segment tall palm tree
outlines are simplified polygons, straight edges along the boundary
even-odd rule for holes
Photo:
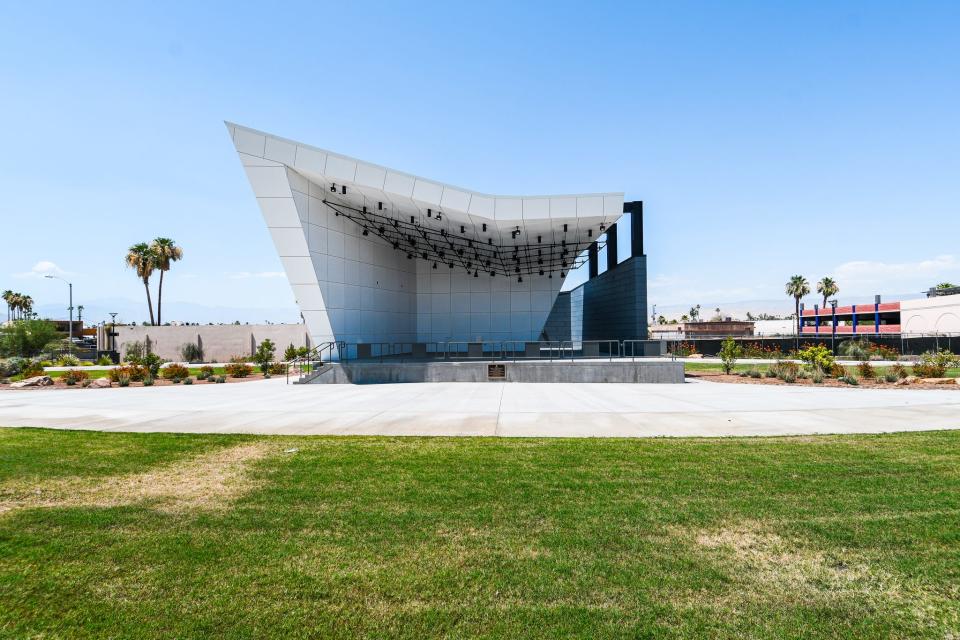
[[[809,283],[803,275],[793,275],[786,284],[785,289],[786,294],[793,297],[795,301],[796,316],[797,322],[797,335],[799,336],[801,332],[800,301],[802,298],[810,293],[810,288]]]
[[[162,324],[161,314],[162,302],[162,294],[164,273],[170,269],[172,262],[178,261],[183,257],[183,252],[181,248],[177,246],[173,240],[168,238],[158,237],[153,242],[150,247],[156,258],[156,267],[160,272],[160,276],[158,292],[157,317],[157,324]]]
[[[823,308],[826,308],[829,297],[835,296],[840,291],[838,285],[835,280],[830,277],[824,277],[816,284],[817,292],[823,296]]]
[[[125,260],[128,267],[135,269],[137,276],[141,278],[145,288],[150,316],[151,325],[155,324],[151,297],[149,287],[149,279],[156,267],[156,257],[148,244],[144,243],[139,243],[130,247],[125,257]]]
[[[22,317],[29,318],[32,313],[33,304],[33,300],[31,296],[27,295],[21,296],[21,301]]]
[[[7,322],[11,321],[12,303],[14,293],[12,290],[8,289],[2,293],[2,297],[3,301],[7,304]]]

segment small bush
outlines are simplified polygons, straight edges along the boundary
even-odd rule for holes
[[[121,376],[126,376],[129,381],[142,381],[150,374],[144,367],[137,365],[124,365],[110,370],[108,376],[111,381],[119,384]]]
[[[203,351],[201,346],[197,343],[186,343],[181,346],[180,353],[184,361],[192,363],[203,361]]]
[[[226,377],[223,375],[221,375],[216,378],[216,383],[221,384],[226,383]]]
[[[242,357],[236,356],[225,366],[225,370],[228,375],[235,378],[244,378],[249,376],[253,372],[253,368]]]
[[[209,378],[214,375],[214,368],[210,366],[206,365],[201,367],[196,379],[200,380],[204,380]]]
[[[781,372],[779,377],[786,383],[791,384],[795,382],[797,378],[797,373],[790,370],[785,370]]]
[[[779,377],[779,372],[775,365],[772,365],[765,371],[764,376],[767,378],[775,378]]]
[[[124,361],[139,364],[147,353],[144,343],[140,341],[136,341],[125,344]]]
[[[153,386],[154,384],[154,378],[149,376],[148,376],[143,379],[142,385],[146,387]]]
[[[116,381],[119,387],[129,387],[131,380],[129,373],[124,372],[118,374]]]
[[[906,367],[900,363],[896,363],[890,368],[890,372],[897,376],[898,378],[902,379],[908,377],[909,373]]]
[[[270,364],[269,369],[269,373],[273,375],[284,375],[287,369],[285,364],[280,362],[275,362]]]
[[[91,382],[91,380],[89,379],[85,379],[80,382],[82,388],[86,388],[90,386]]]
[[[921,355],[920,360],[913,368],[914,374],[919,377],[924,378],[937,378],[944,377],[947,370],[960,364],[960,359],[955,355],[949,351],[945,350],[939,351],[928,351]]]
[[[825,378],[825,374],[819,369],[815,369],[811,375],[811,379],[814,384],[822,384]]]
[[[65,372],[64,371],[63,379],[66,384],[72,386],[81,382],[89,378],[89,374],[84,371],[76,369],[71,369]]]
[[[883,378],[885,382],[890,383],[894,383],[899,380],[899,376],[895,373],[891,371],[889,371],[884,374]]]
[[[754,367],[755,368],[752,368],[747,372],[750,378],[757,379],[761,378],[761,374],[762,375],[760,370]]]
[[[275,344],[269,339],[264,339],[258,346],[252,360],[259,366],[262,373],[269,373],[269,367],[274,358],[275,352]]]
[[[835,365],[835,360],[829,349],[822,345],[811,346],[813,345],[802,348],[797,355],[799,359],[824,372],[830,372]]]
[[[169,380],[175,383],[178,383],[190,376],[188,368],[180,364],[170,364],[161,369],[161,375],[164,379]]]
[[[37,362],[29,362],[26,367],[22,370],[21,374],[24,379],[44,375],[45,372],[43,367]]]
[[[833,364],[827,372],[830,376],[838,379],[846,376],[846,369],[841,365],[837,363],[833,363]]]
[[[797,379],[798,379],[802,380],[809,379],[810,375],[810,373],[803,369],[799,369],[796,375]]]
[[[105,355],[101,355],[96,361],[96,365],[101,366],[109,366],[113,364],[113,363],[110,357]]]
[[[847,384],[852,386],[856,386],[860,383],[855,376],[849,375],[845,375],[837,379],[840,381]]]
[[[76,356],[69,354],[60,357],[57,361],[57,366],[66,367],[73,367],[80,366],[80,360]]]
[[[876,378],[876,372],[872,365],[867,361],[862,361],[857,365],[859,377],[866,380],[871,380]]]
[[[189,377],[188,377],[183,380],[183,384],[186,385],[192,385],[193,383],[193,378]]]
[[[842,355],[857,360],[869,360],[872,349],[872,345],[869,341],[861,339],[850,339],[840,343],[838,347],[838,352]]]

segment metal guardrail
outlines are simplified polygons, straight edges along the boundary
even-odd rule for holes
[[[291,360],[286,363],[286,383],[290,385],[290,380],[291,372],[298,376],[297,381],[301,381],[327,363],[333,362],[342,350],[346,343],[334,341],[322,343],[311,349],[306,355],[297,357]],[[328,354],[325,361],[324,354]]]

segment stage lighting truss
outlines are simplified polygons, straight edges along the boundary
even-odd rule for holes
[[[579,241],[543,242],[543,235],[532,237],[515,227],[508,230],[513,244],[501,245],[493,239],[495,234],[473,235],[469,229],[459,223],[452,223],[452,231],[443,226],[432,228],[420,223],[416,216],[400,215],[393,216],[379,203],[375,212],[365,207],[359,209],[339,202],[322,200],[334,213],[361,227],[361,235],[378,237],[396,251],[435,264],[439,263],[451,268],[462,268],[469,274],[476,276],[478,272],[517,278],[522,282],[523,275],[537,275],[550,278],[556,271],[562,277],[571,270],[582,266],[588,259],[585,251],[594,240],[591,233]],[[605,244],[605,237],[597,241],[598,252]],[[439,213],[430,220],[438,221]]]

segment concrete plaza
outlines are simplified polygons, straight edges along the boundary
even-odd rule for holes
[[[0,425],[150,432],[294,434],[597,437],[794,435],[824,433],[863,433],[960,428],[960,393],[952,390],[848,389],[691,382],[684,384],[563,384],[443,383],[379,385],[286,385],[282,379],[221,385],[207,384],[145,388],[75,389],[0,392]]]

